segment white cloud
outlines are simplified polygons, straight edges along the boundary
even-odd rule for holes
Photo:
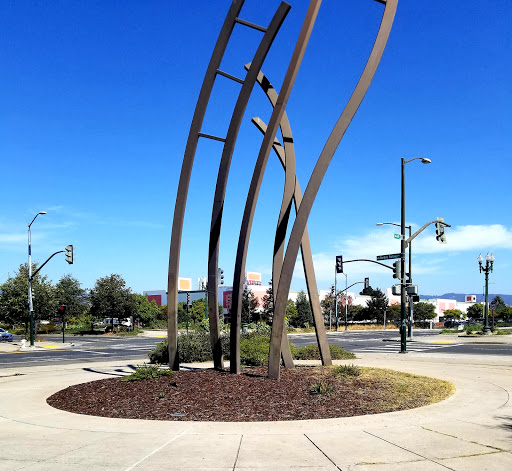
[[[481,252],[493,251],[500,248],[507,249],[512,249],[512,229],[500,224],[492,225],[473,225],[459,226],[452,228],[446,228],[447,244],[439,244],[434,237],[419,237],[413,241],[413,251],[417,253],[429,253],[445,251],[467,251],[469,250]]]
[[[512,249],[512,229],[500,224],[491,225],[469,225],[446,228],[447,244],[441,244],[435,240],[435,230],[434,226],[428,228],[412,241],[412,247],[413,261],[417,257],[421,258],[421,264],[415,264],[415,274],[430,274],[438,272],[446,262],[446,257],[465,251],[474,251],[476,255],[480,253],[495,252],[499,249]],[[374,229],[359,237],[350,237],[340,241],[329,251],[320,252],[313,255],[315,270],[318,280],[333,280],[335,259],[335,255],[343,255],[344,260],[363,259],[376,260],[377,255],[400,253],[400,242],[392,235],[400,231],[398,227],[386,226]],[[350,263],[350,273],[355,275],[388,274],[390,270],[373,263]],[[421,255],[439,253],[439,257],[421,257]],[[392,261],[383,261],[386,265],[391,265]],[[420,227],[413,227],[413,233]]]

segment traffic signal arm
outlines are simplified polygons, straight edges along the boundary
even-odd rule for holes
[[[53,258],[56,254],[65,252],[63,251],[65,250],[60,250],[62,251],[58,251],[52,254],[39,268],[32,274],[31,279],[34,279],[38,272],[47,264],[49,260]]]
[[[452,226],[448,224],[443,221],[438,221],[437,219],[427,223],[424,225],[410,237],[407,240],[403,241],[405,242],[405,248],[407,247],[409,243],[428,227],[429,225],[438,223],[445,227],[450,227]]]

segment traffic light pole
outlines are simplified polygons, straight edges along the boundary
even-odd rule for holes
[[[405,250],[407,246],[407,243],[405,239],[405,174],[404,170],[405,164],[405,160],[402,156],[401,161],[401,235],[401,255],[400,259],[401,275],[400,282],[401,288],[400,292],[401,296],[401,323],[400,327],[401,341],[401,348],[400,353],[406,353],[407,334],[406,327],[406,297],[405,286],[406,288],[405,279]]]
[[[336,328],[336,333],[338,330],[338,315],[337,296],[337,271],[335,268],[335,278],[334,291],[335,311],[335,320],[336,320],[335,324]]]

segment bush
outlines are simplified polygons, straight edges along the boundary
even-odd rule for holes
[[[469,324],[465,326],[464,331],[467,333],[465,334],[480,333],[483,331],[483,325],[478,323],[476,324]]]
[[[256,334],[247,338],[241,339],[240,346],[240,364],[246,366],[263,366],[267,364],[268,360],[270,337]]]
[[[160,365],[148,365],[144,363],[143,365],[138,365],[135,371],[128,375],[121,378],[121,381],[138,381],[161,377],[164,376],[171,376],[173,373],[173,371],[166,369],[160,369]]]
[[[344,365],[336,366],[332,368],[331,372],[334,377],[358,376],[362,373],[362,369],[352,364],[353,365]]]
[[[178,355],[180,363],[201,362],[212,361],[212,354],[210,344],[209,334],[203,330],[196,332],[191,332],[187,335],[178,335]],[[167,340],[157,344],[148,354],[149,359],[152,364],[156,363],[165,364],[169,363],[168,346]]]
[[[182,335],[178,336],[178,349],[179,361],[184,363],[197,362],[204,362],[212,360],[212,355],[209,334],[203,330],[202,331],[192,332],[187,335]]]
[[[320,354],[318,345],[309,345],[295,350],[295,354],[292,349],[292,354],[295,359],[300,360],[320,360]],[[353,353],[349,352],[342,348],[335,345],[329,345],[330,354],[332,359],[336,360],[355,359],[356,357]]]
[[[164,340],[164,341],[157,344],[148,354],[149,360],[151,364],[169,364],[168,344],[168,340]]]

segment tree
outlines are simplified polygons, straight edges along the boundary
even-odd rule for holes
[[[508,313],[508,310],[506,305],[501,296],[495,296],[490,303],[489,307],[495,317],[501,317],[506,318]]]
[[[435,305],[425,302],[419,302],[413,304],[413,310],[414,320],[419,322],[428,320],[433,319],[436,317],[435,309]]]
[[[204,320],[206,316],[205,307],[205,300],[206,299],[203,298],[192,301],[192,306],[189,310],[190,320],[195,323],[200,323]]]
[[[297,296],[295,304],[297,309],[297,314],[292,325],[295,327],[305,327],[313,324],[313,317],[311,307],[309,300],[304,291],[300,291]]]
[[[384,313],[388,305],[388,299],[386,295],[378,288],[374,290],[374,291],[367,303],[365,310],[365,314],[367,319],[375,319],[378,323],[383,322],[384,317]]]
[[[0,285],[0,317],[2,321],[9,325],[25,324],[25,328],[27,332],[30,318],[29,312],[28,295],[28,264],[22,264],[12,278],[10,275],[6,282]],[[54,295],[54,288],[49,280],[44,276],[39,273],[34,278],[32,283],[34,316],[34,320],[45,320],[53,318],[57,313],[57,307]],[[37,264],[33,264],[32,270],[33,274],[37,268]]]
[[[124,279],[119,274],[110,274],[112,275],[97,280],[94,287],[91,291],[90,298],[91,306],[90,311],[93,316],[97,318],[111,318],[112,330],[114,326],[114,318],[119,319],[119,322],[135,314],[136,308],[136,303],[130,289],[126,287]]]
[[[149,326],[153,324],[158,318],[161,312],[160,307],[156,304],[155,300],[149,301],[146,295],[134,294],[133,295],[135,303],[135,307],[134,320],[137,320],[143,326]]]
[[[363,289],[359,294],[362,295],[366,295],[371,296],[375,294],[377,292],[371,286],[367,286],[369,287]]]
[[[67,318],[74,318],[78,320],[83,318],[89,309],[89,300],[85,290],[81,288],[81,283],[69,274],[62,277],[56,285],[55,288],[55,296],[57,305],[66,305],[66,314]]]
[[[476,303],[474,304],[468,308],[466,313],[468,317],[474,319],[483,318],[483,305],[478,303],[477,305]]]
[[[256,297],[252,293],[251,289],[246,286],[245,285],[242,297],[241,323],[249,323],[257,321],[259,317],[257,311],[258,305],[258,301]]]
[[[272,280],[270,280],[269,285],[267,289],[265,294],[262,299],[262,310],[260,314],[260,317],[262,321],[268,324],[272,324],[274,309],[274,302],[273,293]]]
[[[397,302],[395,302],[388,307],[387,314],[386,313],[387,318],[386,320],[390,322],[396,320],[400,320],[401,316],[401,304]]]
[[[349,305],[348,308],[347,313],[347,317],[348,321],[356,321],[363,320],[363,314],[364,310],[363,306],[359,305]]]
[[[296,305],[294,301],[290,299],[288,299],[286,309],[286,317],[288,320],[289,325],[295,325],[295,320],[298,314]]]
[[[457,309],[448,309],[444,311],[444,315],[446,318],[450,318],[458,320],[463,319],[465,316],[465,314],[461,311]]]

